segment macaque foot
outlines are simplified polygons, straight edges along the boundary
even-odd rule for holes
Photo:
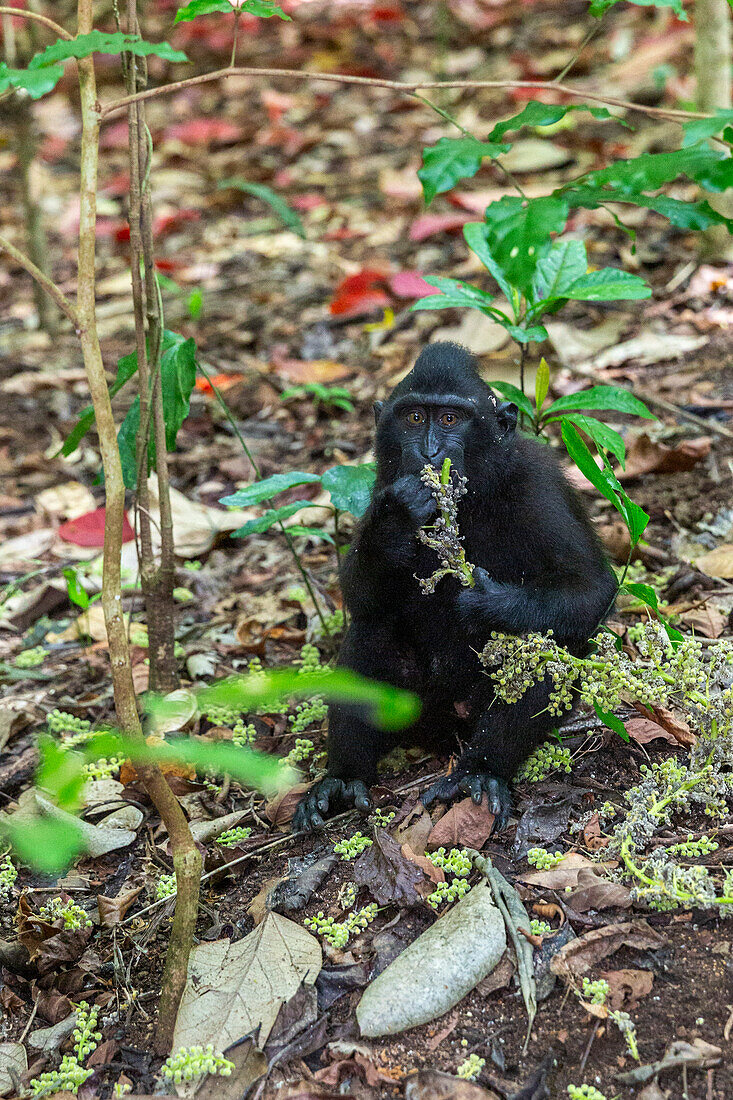
[[[363,813],[369,812],[372,805],[368,789],[365,783],[360,780],[345,781],[332,777],[325,777],[317,782],[302,797],[296,809],[293,819],[293,831],[298,832],[315,830],[321,828],[329,812],[339,812],[353,807]]]
[[[476,805],[480,805],[484,792],[488,796],[488,810],[496,816],[495,831],[499,832],[506,828],[512,805],[512,799],[508,785],[504,780],[489,773],[477,772],[447,774],[436,781],[421,798],[422,804],[426,807],[436,800],[447,802],[453,801],[460,795],[468,795]]]

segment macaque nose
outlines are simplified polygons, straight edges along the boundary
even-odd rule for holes
[[[429,431],[421,448],[422,455],[427,461],[431,462],[439,456],[441,451],[441,441],[434,435],[432,431]]]

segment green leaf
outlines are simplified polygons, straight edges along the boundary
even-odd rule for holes
[[[627,126],[628,124],[610,113],[606,108],[589,106],[584,104],[579,104],[562,106],[542,103],[531,99],[519,113],[495,125],[489,135],[489,141],[500,141],[508,131],[517,131],[524,127],[541,127],[553,125],[561,120],[571,111],[587,111],[597,120],[613,119]]]
[[[493,299],[492,295],[479,289],[471,284],[450,278],[434,276],[425,276],[424,281],[440,290],[440,294],[427,296],[415,302],[410,308],[414,310],[423,309],[464,308],[476,308],[486,311]]]
[[[511,383],[499,380],[488,383],[492,389],[497,391],[501,396],[517,405],[517,407],[531,419],[534,420],[534,409],[530,398],[517,387]]]
[[[543,420],[546,422],[567,419],[590,437],[599,449],[603,448],[613,454],[623,468],[625,464],[625,444],[622,436],[612,428],[596,418],[578,413],[571,413],[561,417],[551,417]]]
[[[630,737],[625,727],[619,718],[611,712],[606,711],[600,707],[598,703],[594,701],[593,705],[596,714],[606,727],[616,733],[626,742],[630,742]]]
[[[67,456],[75,451],[83,437],[90,428],[94,422],[95,416],[93,405],[88,405],[82,411],[76,424],[65,441],[60,451],[62,455]],[[114,397],[135,374],[137,370],[137,356],[135,352],[120,358],[117,365],[117,374],[114,382],[109,388],[110,399]]]
[[[142,56],[154,55],[171,62],[184,62],[188,60],[186,54],[173,48],[166,42],[154,43],[143,40],[140,36],[121,32],[109,33],[94,30],[86,34],[77,36],[70,40],[59,39],[34,56],[27,67],[32,71],[72,58],[78,59],[88,57],[95,53],[118,55],[124,52]]]
[[[638,6],[649,6],[672,9],[680,21],[688,21],[688,17],[682,5],[682,0],[631,0],[631,2]],[[605,12],[615,5],[620,0],[592,0],[589,10],[589,15],[599,18],[603,16]]]
[[[39,813],[35,816],[16,823],[10,815],[0,821],[0,835],[6,838],[21,861],[43,874],[58,875],[84,850],[81,828],[72,820],[65,821],[43,816]]]
[[[727,152],[712,148],[704,143],[666,153],[644,154],[632,159],[616,161],[606,168],[590,173],[582,179],[581,186],[596,189],[605,189],[605,201],[617,201],[613,195],[634,196],[646,190],[655,191],[683,174],[710,191],[722,191],[733,183],[733,159]],[[564,194],[562,187],[554,194]],[[575,189],[571,183],[567,190]]]
[[[500,200],[488,205],[485,212],[487,227],[486,237],[489,250],[494,259],[504,272],[509,283],[525,293],[530,287],[537,264],[551,246],[550,234],[564,229],[568,213],[567,203],[560,198],[549,196],[528,200],[518,196],[505,196]]]
[[[362,516],[369,505],[376,476],[374,464],[367,463],[359,465],[342,465],[333,467],[324,473],[322,479],[323,488],[329,492],[333,506],[340,511],[348,511],[358,518]]]
[[[507,299],[511,303],[513,299],[512,288],[503,270],[493,257],[488,244],[487,227],[484,222],[466,224],[463,229],[464,238],[469,247],[477,256],[494,278]]]
[[[38,71],[32,71],[28,69],[15,69],[8,67],[6,63],[0,61],[0,95],[11,88],[25,90],[32,99],[38,99],[52,91],[64,73],[63,67],[59,65],[50,66]]]
[[[593,272],[588,272],[577,279],[565,291],[563,297],[573,300],[596,301],[634,300],[650,298],[652,290],[640,277],[622,270],[611,267],[607,267]]]
[[[264,500],[271,500],[279,493],[284,493],[286,488],[293,488],[297,485],[310,485],[320,481],[320,474],[308,474],[295,470],[285,474],[274,474],[270,477],[264,477],[262,481],[258,481],[239,489],[230,496],[222,496],[218,503],[231,508],[244,508],[252,504],[259,504]]]
[[[176,13],[174,24],[186,21],[190,21],[198,16],[214,13],[232,13],[234,10],[234,5],[228,0],[191,0],[191,2],[182,7]]]
[[[328,532],[321,528],[312,527],[297,525],[292,525],[288,527],[289,533],[293,536],[298,536],[315,537],[327,542],[332,545],[335,545],[335,540]]]
[[[546,416],[555,414],[567,410],[585,409],[608,410],[626,413],[650,419],[656,419],[655,415],[650,412],[644,403],[627,390],[620,387],[605,385],[597,385],[577,393],[563,396],[554,401],[546,411]]]
[[[264,501],[269,501],[282,492],[293,487],[321,481],[321,476],[312,473],[292,471],[287,473],[276,474],[238,490],[233,494],[220,499],[219,503],[229,507],[244,507]]]
[[[629,498],[618,481],[603,454],[604,466],[599,469],[590,451],[573,424],[564,416],[561,420],[562,437],[569,455],[581,472],[621,514],[629,530],[632,547],[638,542],[649,520],[649,516]]]
[[[624,582],[619,590],[629,593],[654,610],[674,647],[684,639],[682,633],[670,623],[666,616],[659,610],[657,594],[651,586],[636,582]]]
[[[290,16],[285,13],[273,0],[246,0],[238,6],[241,12],[263,18],[267,18],[275,16],[287,21],[292,21]]]
[[[240,177],[233,177],[221,181],[218,185],[218,189],[231,188],[236,189],[252,195],[266,202],[285,225],[291,229],[299,236],[305,240],[306,234],[302,220],[281,196],[264,184],[247,181]]]
[[[683,124],[683,131],[682,148],[688,147],[706,139],[724,130],[726,126],[733,124],[733,110],[727,109],[725,110],[717,110],[712,117],[692,120]]]
[[[578,279],[586,274],[588,265],[585,246],[582,241],[569,239],[555,242],[549,252],[538,262],[534,277],[532,289],[535,301],[559,299],[567,296],[565,292]]]
[[[275,509],[269,509],[261,516],[246,523],[240,528],[232,532],[231,537],[236,538],[243,538],[253,534],[260,534],[268,530],[274,525],[285,520],[301,509],[317,507],[312,501],[299,500]]]
[[[40,760],[35,779],[36,785],[61,809],[74,812],[82,805],[81,792],[88,779],[83,770],[84,759],[82,755],[64,748],[48,734],[38,738],[38,747]]]
[[[529,326],[525,328],[497,319],[498,323],[503,325],[508,334],[514,338],[519,344],[527,344],[531,342],[541,342],[549,338],[546,328],[542,325],[537,325]]]
[[[89,595],[79,582],[76,570],[72,567],[63,569],[63,575],[66,581],[67,593],[71,602],[84,611],[90,606],[91,601]]]
[[[536,374],[535,385],[535,404],[538,414],[548,393],[550,376],[549,366],[545,358],[542,357]]]
[[[430,204],[436,195],[451,190],[460,179],[473,177],[481,166],[482,160],[486,157],[494,158],[510,149],[511,145],[502,145],[490,142],[484,143],[472,137],[466,136],[458,138],[441,137],[435,145],[423,149],[423,166],[416,172],[422,184],[426,206]]]
[[[196,380],[196,347],[193,338],[186,339],[179,334],[166,330],[163,336],[163,348],[161,360],[161,375],[166,441],[166,447],[169,453],[175,450],[178,431],[189,413],[190,397]]]
[[[688,230],[703,230],[715,224],[725,224],[733,233],[733,222],[717,212],[705,201],[687,202],[662,195],[653,196],[627,190],[622,193],[610,190],[579,186],[566,190],[560,189],[557,193],[562,195],[568,202],[571,208],[581,207],[591,209],[595,209],[608,203],[626,203],[650,209],[665,217],[677,228]],[[626,232],[631,232],[618,221],[613,211],[609,211]]]

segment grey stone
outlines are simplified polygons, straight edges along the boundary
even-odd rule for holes
[[[397,957],[365,990],[356,1013],[362,1036],[370,1037],[394,1034],[430,1021],[442,1015],[456,1004],[493,970],[503,955],[506,945],[504,918],[493,903],[490,887],[482,881]]]

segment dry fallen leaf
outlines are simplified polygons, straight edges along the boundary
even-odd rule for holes
[[[652,440],[646,432],[630,439],[627,445],[627,458],[625,470],[619,470],[617,476],[621,482],[629,481],[648,473],[673,473],[691,469],[710,452],[712,442],[710,437],[702,437],[683,441],[673,446],[669,446],[657,440]]]
[[[638,920],[594,929],[571,941],[562,947],[553,957],[550,964],[551,970],[566,982],[577,984],[578,979],[588,972],[602,959],[614,953],[621,947],[629,947],[641,950],[657,950],[664,946],[667,942],[664,936],[654,930],[645,920]]]
[[[613,1010],[623,1009],[629,1011],[634,1009],[640,1000],[651,992],[655,975],[650,970],[628,969],[619,970],[602,972],[601,977],[608,982],[610,988],[608,998],[609,1007]]]
[[[629,736],[638,744],[645,744],[656,739],[663,739],[670,743],[677,744],[676,739],[667,729],[657,722],[647,718],[640,717],[627,720],[624,725]]]
[[[680,618],[685,627],[696,634],[709,638],[718,638],[726,628],[729,617],[707,601],[701,606],[680,613]]]
[[[733,579],[733,544],[722,544],[715,549],[696,558],[694,564],[697,568],[709,576],[724,579]]]
[[[484,794],[480,805],[475,805],[470,797],[454,804],[433,828],[428,838],[427,846],[431,851],[442,846],[447,848],[456,847],[470,847],[480,850],[491,834],[496,817],[488,809],[488,797]]]

